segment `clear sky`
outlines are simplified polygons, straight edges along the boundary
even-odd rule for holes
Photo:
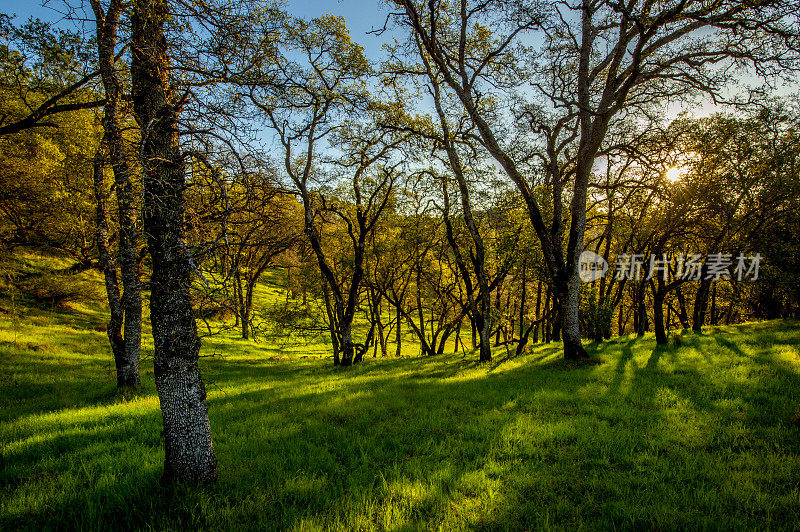
[[[373,59],[379,58],[381,54],[381,45],[391,39],[389,34],[378,36],[367,33],[371,30],[383,26],[389,9],[378,0],[285,0],[285,9],[293,15],[309,18],[318,15],[331,13],[345,18],[353,40],[364,46],[366,54]],[[18,23],[32,16],[55,22],[63,17],[58,11],[64,11],[65,2],[75,5],[85,4],[88,11],[88,0],[0,0],[0,12],[8,14],[16,14]],[[698,107],[694,107],[692,114],[704,116],[718,109],[708,102]],[[783,87],[777,94],[785,95],[797,90],[797,85],[790,88]],[[672,116],[677,114],[679,107],[671,106],[668,114]]]
[[[374,0],[286,0],[285,9],[294,15],[308,18],[322,14],[333,14],[345,17],[353,40],[363,45],[370,56],[376,56],[379,52],[381,44],[387,41],[387,36],[381,37],[367,34],[371,29],[383,26],[388,10],[381,2]],[[63,17],[58,11],[64,12],[64,0],[48,0],[44,7],[42,0],[0,0],[0,12],[7,14],[17,14],[17,23],[32,16],[50,21],[57,21]],[[72,5],[80,5],[82,1],[88,11],[88,0],[71,0],[66,1]]]

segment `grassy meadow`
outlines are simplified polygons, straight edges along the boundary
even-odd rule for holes
[[[163,488],[159,485],[163,456],[160,413],[152,375],[152,345],[145,342],[141,390],[119,394],[107,341],[100,278],[93,272],[68,277],[98,292],[79,301],[47,305],[3,287],[0,312],[0,529],[125,529],[322,530],[743,529],[797,529],[800,520],[800,323],[772,322],[709,328],[700,336],[684,331],[682,346],[657,347],[652,336],[624,337],[590,348],[596,363],[575,368],[559,360],[560,344],[538,345],[519,358],[497,347],[494,362],[479,367],[474,353],[453,353],[422,359],[411,344],[404,358],[370,358],[353,368],[333,368],[324,343],[290,346],[241,341],[234,332],[204,339],[201,361],[220,476],[218,484],[200,489]],[[16,274],[35,267],[37,257],[20,258]],[[279,286],[263,286],[262,298],[283,297]]]

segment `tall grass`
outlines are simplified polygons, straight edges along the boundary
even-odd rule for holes
[[[118,394],[104,331],[102,307],[78,305],[70,308],[28,308],[19,326],[17,346],[13,343],[12,315],[0,314],[0,529],[284,529],[288,530],[571,529],[796,528],[800,522],[800,429],[790,421],[800,408],[800,330],[795,322],[777,322],[714,328],[701,335],[684,334],[682,347],[657,347],[652,337],[627,337],[589,348],[599,364],[571,368],[559,360],[559,345],[541,345],[517,359],[500,347],[490,365],[477,366],[474,353],[445,355],[433,358],[367,359],[363,365],[346,369],[333,368],[322,344],[292,347],[250,343],[229,336],[206,339],[202,361],[220,477],[217,485],[200,489],[164,488],[158,484],[163,457],[160,415],[149,358],[142,363],[143,390]]]

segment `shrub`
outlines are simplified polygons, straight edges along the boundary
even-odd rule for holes
[[[54,305],[65,306],[71,303],[76,303],[102,300],[97,284],[69,275],[43,274],[38,276],[28,278],[19,282],[18,287],[21,292],[39,302]]]

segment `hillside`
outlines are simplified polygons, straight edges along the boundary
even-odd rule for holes
[[[50,306],[19,296],[12,302],[6,289],[0,302],[0,529],[82,528],[177,529],[289,529],[294,530],[445,529],[706,528],[794,528],[800,520],[800,398],[800,328],[796,322],[766,322],[708,329],[701,335],[683,334],[683,346],[656,347],[652,336],[619,338],[591,349],[597,363],[574,368],[559,361],[559,344],[541,345],[517,359],[498,347],[492,364],[478,367],[473,352],[429,358],[369,358],[358,368],[333,368],[322,345],[284,347],[217,336],[204,341],[202,364],[220,476],[218,485],[194,491],[159,487],[163,456],[160,415],[149,358],[142,363],[143,390],[121,396],[116,390],[112,361],[103,329],[104,311],[101,297]],[[87,286],[100,281],[93,272],[78,275]]]

